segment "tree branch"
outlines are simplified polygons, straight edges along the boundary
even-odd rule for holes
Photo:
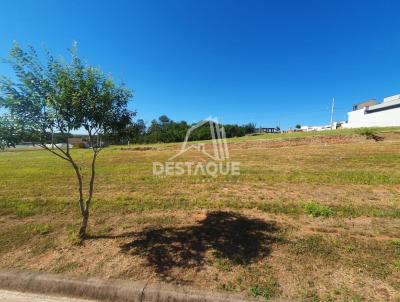
[[[60,151],[67,157],[69,158],[71,157],[67,155],[69,155],[69,152],[65,152],[62,148],[58,147],[57,144],[54,144],[55,147]],[[67,144],[68,146],[68,141]]]
[[[67,157],[65,157],[62,155],[49,148],[43,143],[39,143],[38,145],[44,149],[63,159],[69,162],[70,162],[70,159]],[[56,146],[58,149],[60,148]]]

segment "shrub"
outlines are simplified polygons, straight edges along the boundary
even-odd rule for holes
[[[36,233],[40,235],[44,235],[49,233],[50,232],[50,228],[48,224],[36,224],[38,225],[34,225],[33,229],[35,233]]]
[[[331,208],[327,206],[323,205],[313,202],[308,202],[304,207],[304,208],[308,214],[309,214],[313,217],[329,217],[333,215],[333,212]]]

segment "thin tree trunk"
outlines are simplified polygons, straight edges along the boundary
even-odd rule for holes
[[[79,203],[82,216],[84,216],[85,210],[83,198],[83,185],[82,176],[78,166],[73,162],[72,157],[71,159],[71,163],[74,169],[78,180],[79,189]]]
[[[95,171],[95,164],[97,156],[97,152],[95,151],[94,150],[93,157],[91,167],[91,176],[90,180],[89,187],[88,197],[85,203],[85,206],[84,213],[82,213],[82,222],[80,230],[79,235],[82,240],[85,239],[86,235],[86,230],[88,222],[89,216],[89,211],[90,205],[92,198],[94,189]]]
[[[97,156],[97,151],[94,151],[92,160],[91,169],[91,176],[89,186],[89,190],[88,197],[86,201],[85,208],[87,212],[89,212],[90,202],[91,204],[92,197],[94,190],[95,170],[95,164]]]
[[[86,236],[86,231],[88,223],[89,215],[89,211],[88,211],[81,215],[83,216],[82,219],[81,226],[79,232],[79,238],[82,240],[84,240]]]
[[[81,227],[80,228],[79,233],[79,237],[82,241],[85,238],[86,234],[86,230],[89,216],[89,212],[87,211],[84,203],[83,194],[83,182],[81,172],[78,166],[68,154],[70,161],[70,162],[74,169],[78,181],[79,191],[79,204],[82,217]]]

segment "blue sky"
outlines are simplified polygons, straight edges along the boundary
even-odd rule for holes
[[[175,120],[197,121],[208,116],[216,116],[224,123],[239,123],[254,122],[258,125],[290,127],[297,124],[329,124],[331,98],[335,97],[337,106],[335,120],[344,120],[353,103],[373,97],[380,99],[400,92],[400,24],[398,20],[400,2],[392,1],[266,1],[183,0],[141,1],[1,1],[0,56],[5,57],[14,39],[22,45],[31,44],[39,49],[45,43],[53,54],[67,57],[66,48],[77,40],[80,55],[91,64],[99,66],[118,80],[122,80],[136,93],[131,109],[137,109],[138,117],[148,121],[164,114]],[[10,74],[7,67],[3,63],[0,67],[0,74]]]

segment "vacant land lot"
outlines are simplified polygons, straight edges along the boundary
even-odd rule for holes
[[[153,148],[131,147],[112,147],[105,149],[98,159],[98,174],[90,224],[91,238],[80,245],[75,244],[79,217],[75,176],[67,163],[44,151],[9,151],[0,153],[0,267],[5,268],[22,268],[77,275],[169,282],[210,289],[220,289],[268,298],[280,296],[310,301],[395,301],[400,298],[400,133],[396,129],[384,129],[379,135],[383,141],[369,140],[353,131],[327,132],[323,134],[265,135],[231,140],[229,144],[231,159],[241,163],[241,176],[185,176],[153,177],[152,162],[164,162],[178,151],[180,144],[157,145]],[[74,150],[74,155],[83,164],[83,171],[87,172],[90,150]],[[191,151],[184,160],[203,161],[201,154]]]

